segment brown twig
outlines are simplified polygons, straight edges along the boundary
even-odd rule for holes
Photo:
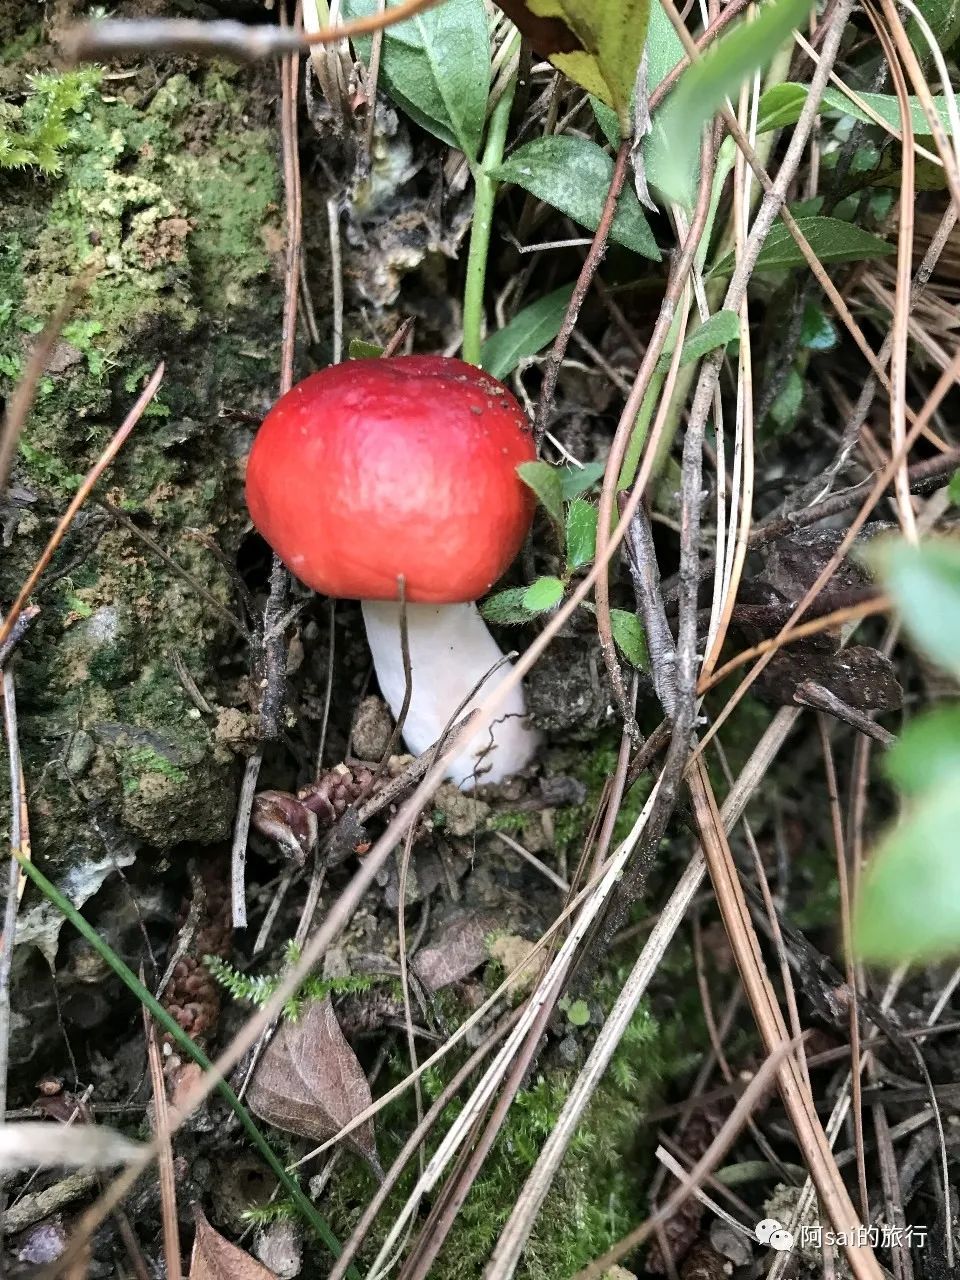
[[[70,59],[109,60],[126,55],[142,56],[146,52],[180,53],[247,61],[284,54],[294,54],[314,46],[371,34],[411,18],[441,2],[437,0],[406,0],[383,14],[360,18],[311,33],[267,24],[249,25],[229,20],[153,19],[107,19],[92,23],[84,23],[67,29],[61,40],[65,55]]]
[[[895,735],[878,724],[867,714],[845,703],[828,689],[813,681],[803,681],[794,692],[794,702],[828,714],[845,723],[878,742],[885,747],[893,746],[897,740]]]

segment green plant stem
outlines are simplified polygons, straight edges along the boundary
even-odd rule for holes
[[[479,366],[482,346],[485,286],[495,200],[498,184],[490,174],[502,163],[510,114],[516,87],[516,76],[509,83],[491,115],[484,154],[475,172],[476,193],[467,267],[463,309],[463,334],[462,355],[466,362]]]
[[[212,1071],[212,1064],[203,1052],[70,902],[39,870],[32,862],[13,852],[24,872],[45,896],[78,931],[179,1046],[205,1071]],[[216,1087],[239,1121],[258,1151],[270,1167],[307,1222],[336,1257],[340,1256],[341,1246],[325,1220],[318,1212],[255,1124],[248,1111],[226,1081],[221,1079]],[[351,1280],[360,1280],[357,1271],[351,1268]]]

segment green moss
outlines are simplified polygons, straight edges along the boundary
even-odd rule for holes
[[[0,138],[38,158],[5,173],[0,219],[0,395],[10,395],[38,331],[84,272],[88,282],[60,336],[20,442],[15,479],[25,497],[9,527],[0,573],[0,597],[14,596],[67,501],[161,358],[167,367],[161,391],[98,491],[134,518],[227,609],[233,606],[231,582],[188,529],[200,528],[232,555],[243,528],[242,466],[251,428],[230,410],[266,407],[275,394],[282,285],[269,253],[280,254],[275,129],[261,71],[238,73],[211,68],[157,82],[152,69],[133,79],[105,82],[95,70],[59,75],[39,68],[40,50],[31,56],[38,68],[25,102],[13,78],[0,76]],[[210,607],[125,530],[115,529],[91,502],[75,523],[35,598],[43,610],[21,651],[18,669],[23,757],[35,799],[37,853],[59,863],[104,856],[89,806],[151,846],[220,841],[229,832],[239,763],[188,699],[173,663],[175,650],[213,701],[236,641]],[[67,786],[64,773],[70,741],[82,730],[97,749]]]
[[[677,1034],[655,1021],[643,1007],[631,1023],[574,1140],[543,1207],[517,1274],[524,1280],[564,1280],[616,1241],[644,1216],[643,1191],[647,1177],[634,1156],[645,1113],[661,1095],[662,1081],[670,1076]],[[522,1186],[553,1129],[577,1073],[574,1068],[544,1067],[517,1096],[499,1137],[459,1215],[445,1247],[430,1273],[439,1280],[454,1280],[481,1275]],[[340,1170],[329,1208],[334,1226],[344,1237],[373,1189],[368,1173],[357,1162]],[[384,1163],[395,1155],[414,1117],[408,1096],[387,1110],[377,1124]],[[384,1208],[362,1258],[369,1264],[389,1225],[412,1187],[412,1170]],[[440,1094],[445,1076],[428,1071],[423,1088],[430,1100]],[[604,986],[604,1004],[612,1003],[614,982]],[[589,1030],[571,1032],[583,1038],[583,1053],[589,1045]],[[459,1104],[448,1110],[444,1130],[458,1112]],[[404,1064],[396,1062],[393,1073],[399,1078],[405,1074]]]

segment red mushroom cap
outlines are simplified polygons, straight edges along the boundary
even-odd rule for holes
[[[404,577],[408,601],[450,604],[478,599],[501,576],[518,552],[532,520],[535,499],[517,475],[516,466],[537,456],[527,418],[509,390],[489,375],[456,359],[426,356],[348,361],[306,378],[280,399],[262,423],[249,458],[246,480],[247,505],[255,526],[297,578],[324,595],[372,600],[397,599],[397,576]]]

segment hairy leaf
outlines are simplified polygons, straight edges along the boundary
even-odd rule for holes
[[[692,208],[697,180],[702,128],[728,97],[735,99],[741,83],[750,75],[765,65],[789,36],[792,29],[803,22],[808,6],[804,0],[768,0],[754,21],[741,21],[714,42],[705,56],[681,75],[677,86],[654,117],[652,133],[646,149],[647,179],[669,200]]]
[[[367,1079],[337,1020],[330,997],[309,1004],[298,1021],[284,1020],[263,1056],[251,1082],[247,1100],[255,1115],[280,1129],[317,1142],[325,1142],[371,1104],[371,1093]],[[368,1120],[347,1138],[360,1154],[375,1164],[377,1153],[372,1121]]]
[[[551,576],[545,576],[538,579],[527,587],[523,599],[523,605],[529,614],[535,614],[548,611],[560,603],[564,593],[564,584],[559,578]]]
[[[858,261],[884,256],[895,252],[894,246],[877,236],[853,224],[832,217],[815,216],[797,218],[796,223],[820,261],[824,263]],[[757,260],[756,271],[782,270],[806,265],[805,260],[791,233],[781,221],[773,225]],[[735,256],[731,253],[713,268],[711,274],[726,275],[733,270]]]
[[[491,335],[482,346],[480,366],[498,379],[504,379],[525,359],[537,354],[556,338],[573,291],[573,285],[566,285],[545,296],[522,310],[501,330]]]
[[[480,606],[480,612],[485,621],[498,625],[519,625],[530,621],[530,613],[524,605],[527,587],[505,589],[487,598]]]
[[[483,0],[448,0],[384,31],[381,77],[391,97],[417,123],[443,141],[464,151],[472,160],[477,157],[482,140],[490,82],[490,50],[489,29]],[[343,17],[354,18],[376,14],[378,7],[377,0],[344,0]],[[361,39],[356,42],[363,57],[369,57],[370,39]],[[394,7],[400,0],[388,0],[388,8]]]
[[[594,505],[578,497],[568,507],[566,525],[567,568],[571,571],[591,562],[595,555],[598,518],[598,510]]]
[[[615,642],[629,662],[639,670],[649,670],[649,658],[644,629],[636,614],[624,610],[614,609],[611,612],[612,634]]]
[[[491,174],[495,179],[518,185],[592,231],[596,231],[613,177],[613,160],[596,144],[584,138],[562,135],[539,138],[521,147]],[[628,186],[622,193],[611,231],[611,239],[640,254],[658,262],[661,256],[646,218],[634,192]]]

